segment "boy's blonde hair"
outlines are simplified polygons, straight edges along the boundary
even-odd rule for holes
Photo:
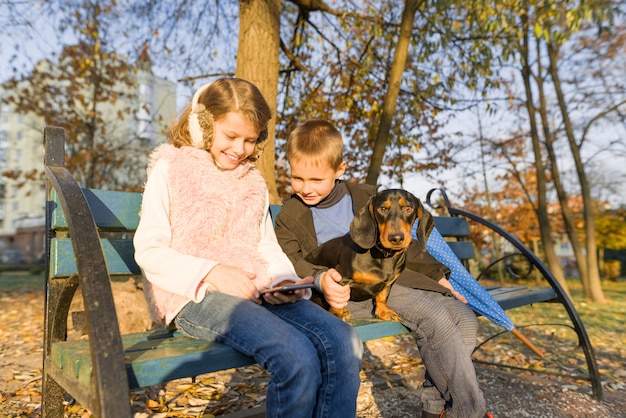
[[[213,131],[215,121],[220,119],[230,112],[239,112],[246,116],[260,133],[253,154],[247,158],[251,161],[257,161],[266,143],[268,132],[268,123],[272,116],[270,107],[261,93],[255,85],[245,80],[237,78],[222,78],[200,87],[195,94],[193,99],[171,125],[168,131],[168,141],[177,147],[194,146],[209,150],[213,142]],[[199,130],[200,141],[194,139],[193,129]]]
[[[343,139],[341,134],[333,124],[327,120],[319,119],[311,119],[304,122],[291,132],[287,141],[286,156],[288,161],[299,160],[305,158],[328,162],[333,170],[338,170],[343,160]]]

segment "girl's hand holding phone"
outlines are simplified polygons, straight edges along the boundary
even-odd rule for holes
[[[289,281],[281,282],[278,286],[260,291],[262,299],[271,304],[295,303],[301,299],[306,295],[306,289],[314,288],[313,277],[308,277],[297,282],[293,282]]]
[[[222,293],[253,300],[260,304],[259,294],[253,281],[256,275],[237,267],[222,264],[218,264],[213,268],[205,278],[204,281],[210,284],[210,287]]]

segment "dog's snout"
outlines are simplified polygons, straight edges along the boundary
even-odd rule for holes
[[[402,244],[405,238],[405,234],[403,233],[396,233],[394,234],[389,234],[388,237],[389,242],[393,244],[394,245],[398,245]]]

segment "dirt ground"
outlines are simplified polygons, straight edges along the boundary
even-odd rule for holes
[[[495,417],[626,417],[626,388],[622,383],[604,384],[604,402],[591,399],[588,382],[562,382],[551,378],[518,372],[513,372],[477,365],[477,374],[489,408]],[[28,291],[0,292],[0,417],[40,417],[43,307],[42,292]],[[132,395],[135,418],[182,416],[187,417],[209,417],[262,404],[268,379],[266,373],[256,366],[200,376],[193,384],[189,378],[171,382],[167,385],[134,391]],[[418,417],[421,412],[418,393],[423,377],[423,370],[415,344],[411,335],[367,342],[362,375],[362,382],[358,403],[358,417],[369,418],[381,417],[390,418]],[[80,405],[70,404],[67,408],[67,417],[90,417]]]

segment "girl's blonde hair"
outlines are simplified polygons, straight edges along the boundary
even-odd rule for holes
[[[268,135],[268,123],[272,116],[270,107],[261,93],[255,85],[245,80],[237,78],[221,78],[209,84],[201,86],[197,91],[193,99],[170,126],[168,132],[168,141],[176,147],[193,146],[209,150],[213,142],[213,131],[215,121],[220,119],[230,112],[238,112],[246,116],[260,133],[255,145],[255,150],[247,159],[251,161],[257,160],[266,144]],[[192,135],[194,129],[199,130],[202,134]],[[194,140],[194,136],[201,136],[200,140]]]
[[[333,170],[337,170],[343,161],[343,139],[341,134],[333,124],[327,120],[321,119],[311,119],[304,122],[291,132],[288,138],[286,152],[287,161],[299,160],[305,158],[328,162]]]

